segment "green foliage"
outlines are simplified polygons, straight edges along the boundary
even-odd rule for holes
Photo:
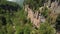
[[[52,27],[51,26],[49,23],[42,23],[40,26],[40,34],[55,34],[56,32],[54,28]]]
[[[14,30],[12,25],[7,25],[7,34],[14,34]]]
[[[24,28],[24,34],[30,34],[31,30],[32,26],[31,28],[31,25],[27,24],[26,25]]]
[[[44,7],[44,9],[41,14],[45,17],[48,17],[49,13],[49,9],[46,7]]]
[[[60,30],[59,27],[60,29],[60,14],[59,14],[56,20],[56,29],[59,30]]]
[[[48,1],[49,0],[25,0],[24,3],[24,5],[28,4],[31,9],[35,9],[35,10],[44,5],[44,3]]]
[[[58,16],[56,20],[56,22],[59,22],[60,20],[60,14],[58,14]]]
[[[7,9],[5,13],[5,10],[3,10],[2,8],[0,8],[0,34],[14,34],[15,32],[14,32],[16,30],[13,28],[13,25],[15,25],[16,23],[14,24],[14,21],[13,20],[15,18],[15,14],[16,12],[14,11],[13,15],[11,15],[12,13],[9,13],[9,11]],[[1,2],[0,2],[0,6],[2,3],[4,5],[8,4],[8,5],[17,6],[18,4],[15,3],[12,3],[12,2],[8,2],[4,0],[5,1],[1,0]],[[2,17],[5,17],[6,20],[6,25],[2,25],[3,22],[2,19],[1,19]],[[19,13],[21,9],[19,10]],[[3,2],[4,2],[4,3]],[[18,11],[17,11],[18,12]],[[4,20],[4,19],[3,20]],[[17,21],[16,21],[17,22]],[[5,23],[5,22],[4,23]],[[18,23],[19,24],[19,23]]]
[[[6,18],[6,23],[7,23],[4,27],[2,24],[2,20],[0,18],[0,34],[54,34],[54,28],[51,27],[49,23],[44,23],[40,24],[40,28],[36,29],[36,28],[32,26],[34,25],[32,25],[30,20],[28,20],[26,15],[28,14],[26,13],[25,12],[23,9],[19,10],[18,11],[13,13],[15,15],[11,15],[11,13],[8,13],[8,11],[5,13],[3,9],[0,8],[0,17],[3,16]],[[25,0],[26,4],[28,4],[32,7],[30,8],[37,9],[39,7],[43,6],[44,2],[48,1],[46,0],[47,1],[43,0]],[[42,14],[44,15],[42,16],[48,16],[48,10],[49,9],[45,8]],[[2,4],[6,4],[6,3],[11,5],[16,6],[16,4],[14,3],[9,2],[5,2],[5,3],[0,3]],[[4,13],[2,13],[3,10]],[[12,27],[15,26],[15,28]]]

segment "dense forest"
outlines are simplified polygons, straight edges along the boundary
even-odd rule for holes
[[[48,0],[24,0],[23,4],[23,7],[18,4],[15,2],[11,2],[4,0],[0,0],[0,34],[56,34],[56,32],[60,31],[60,14],[56,15],[57,14],[52,14],[52,17],[51,14],[50,16],[51,10],[46,7],[43,8],[43,11],[40,12],[43,17],[47,19],[46,20],[43,24],[42,21],[39,25],[41,26],[38,28],[32,24],[30,19],[27,19],[27,17],[28,13],[24,10],[26,8],[24,6],[29,5],[29,8],[33,10],[33,12],[36,12],[38,10],[39,12],[39,8],[44,6],[44,3],[48,2]],[[54,0],[50,0],[53,1],[50,3],[54,2]],[[56,0],[59,1],[60,4],[60,0]],[[57,17],[56,18],[56,16],[57,16]]]

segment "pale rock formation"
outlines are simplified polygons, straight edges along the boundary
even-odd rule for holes
[[[37,13],[39,12],[37,10],[34,14],[34,11],[28,7],[26,8],[25,6],[25,12],[26,10],[28,14],[27,17],[27,18],[31,20],[31,22],[35,27],[39,28],[40,27],[40,23],[43,22],[45,22],[45,18],[42,17],[41,14]],[[40,9],[41,10],[43,7],[40,8]]]
[[[29,5],[25,5],[25,10],[28,14],[27,18],[31,20],[31,24],[32,22],[33,24],[34,25],[38,28],[39,27],[41,22],[45,22],[46,20],[40,13],[40,16],[38,11],[35,12],[35,14],[33,10],[29,8]],[[44,7],[48,7],[46,8],[51,9],[51,13],[50,16],[51,16],[53,20],[57,20],[55,18],[58,16],[56,15],[57,11],[58,8],[59,10],[58,6],[58,2],[56,1],[51,3],[51,1],[50,0],[46,3],[44,3],[44,6],[39,8],[39,10],[41,13],[44,9]],[[52,17],[55,16],[56,16],[56,17]],[[58,13],[59,13],[59,12],[58,11]],[[53,15],[52,16],[52,14],[53,14]]]
[[[36,25],[34,26],[39,27],[40,23],[40,19],[38,18],[37,20],[38,13],[36,13],[34,14],[32,10],[29,8],[28,9],[28,14],[27,18],[30,18],[32,24],[33,22],[33,25]],[[35,15],[35,16],[34,17],[34,15]]]

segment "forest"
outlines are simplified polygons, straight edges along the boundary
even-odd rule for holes
[[[57,34],[57,32],[60,32],[60,12],[59,14],[53,13],[52,14],[52,10],[50,8],[50,4],[48,9],[47,7],[45,6],[44,8],[44,3],[48,2],[49,0],[28,0],[24,0],[23,5],[24,6],[21,6],[15,2],[10,2],[6,0],[0,0],[0,34]],[[34,23],[31,23],[31,19],[27,19],[28,13],[29,12],[25,11],[25,6],[28,5],[28,6],[33,12],[34,14],[37,10],[38,12],[38,16],[40,12],[41,14],[45,19],[47,21],[43,22],[39,22],[41,23],[38,25],[40,25],[38,29],[35,25],[32,24]],[[57,1],[59,6],[60,6],[60,0],[56,0]],[[41,7],[43,7],[43,10],[41,11],[38,9]],[[51,2],[52,3],[56,1],[54,0],[50,0]],[[37,23],[37,22],[36,21],[36,23]]]

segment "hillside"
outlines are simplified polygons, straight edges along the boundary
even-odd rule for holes
[[[20,6],[24,6],[23,5],[24,0],[8,0],[6,1],[14,2],[20,5]]]
[[[60,34],[60,0],[0,0],[0,34]]]

